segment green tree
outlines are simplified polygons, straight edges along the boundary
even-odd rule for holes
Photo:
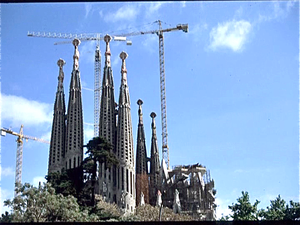
[[[92,192],[91,201],[91,205],[94,206],[95,204],[95,189],[96,179],[97,167],[97,163],[104,163],[104,166],[105,170],[113,165],[118,165],[119,162],[115,155],[112,151],[112,146],[105,138],[101,137],[94,137],[93,139],[89,141],[87,145],[83,146],[87,148],[86,154],[88,154],[88,155],[84,160],[83,165],[83,169],[86,175],[84,176],[89,180],[91,180],[91,194]]]
[[[79,204],[78,206],[77,200],[74,196],[70,195],[66,197],[61,194],[56,195],[54,187],[53,189],[50,184],[39,185],[39,187],[34,187],[26,182],[24,185],[18,184],[16,188],[17,196],[12,200],[5,200],[4,205],[12,208],[11,221],[14,222],[43,222],[48,221],[52,222],[59,221],[67,222],[76,221],[94,221],[98,220],[98,217],[94,215],[90,216],[87,211],[80,211]]]
[[[150,205],[151,204],[144,204],[146,205],[136,207],[135,214],[124,215],[120,218],[122,222],[123,221],[141,221],[145,222],[154,221],[165,221],[191,221],[198,220],[189,215],[181,213],[182,214],[177,214],[173,212],[173,210],[167,207],[162,207],[161,219],[160,216],[160,207],[156,206],[155,207]]]
[[[101,195],[96,195],[96,197],[95,197],[97,201],[95,213],[101,220],[113,220],[111,219],[118,220],[121,216],[121,212],[119,207],[114,203],[112,203],[112,204],[105,201]]]
[[[54,188],[56,193],[58,194],[62,194],[65,196],[71,195],[76,196],[76,189],[74,184],[68,174],[66,170],[64,170],[60,173],[61,172],[55,172],[51,173],[45,177],[48,183],[50,183],[53,188]]]
[[[263,210],[265,209],[260,210],[259,215],[262,219],[267,220],[282,220],[285,218],[286,210],[286,202],[278,194],[278,197],[274,200],[269,201],[271,202],[270,207],[268,205],[266,210]]]
[[[300,206],[299,202],[290,201],[289,204],[286,205],[285,214],[284,219],[287,220],[300,220]]]
[[[234,219],[232,220],[258,220],[258,214],[257,205],[258,205],[260,201],[256,200],[254,204],[253,205],[250,203],[249,196],[248,192],[246,192],[242,191],[242,196],[237,199],[237,203],[231,205],[233,206],[228,206],[228,207],[233,213],[234,214],[230,216]]]
[[[12,215],[8,213],[10,212],[5,211],[5,213],[1,215],[0,222],[1,224],[1,222],[6,223],[12,222]]]

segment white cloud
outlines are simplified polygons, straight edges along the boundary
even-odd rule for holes
[[[249,36],[252,27],[251,26],[250,22],[243,20],[237,21],[234,20],[223,23],[217,25],[219,26],[212,28],[212,29],[210,33],[210,46],[209,46],[212,50],[216,50],[220,48],[228,48],[234,51],[235,52],[242,51],[245,44]]]
[[[229,216],[231,212],[231,210],[227,207],[230,205],[230,201],[229,199],[227,200],[223,200],[219,198],[216,198],[215,202],[217,206],[216,213],[217,219],[221,219],[222,216],[224,216],[224,217],[228,215]]]
[[[151,14],[156,12],[161,8],[162,4],[161,2],[158,2],[154,3],[150,3],[150,7],[148,8],[148,12]]]
[[[158,36],[156,35],[149,35],[147,36],[146,36],[142,42],[142,44],[149,52],[153,53],[158,51]]]
[[[158,14],[159,13],[159,9],[161,9],[161,7],[167,2],[153,2],[151,3],[146,3],[144,4],[145,8],[144,7],[145,13],[145,18],[146,16],[147,20],[151,20],[149,21],[156,19],[160,17]],[[151,18],[153,19],[150,19]]]
[[[294,1],[273,1],[272,4],[272,8],[270,13],[266,14],[267,13],[261,14],[259,15],[258,22],[268,22],[272,20],[284,18],[288,15],[291,9],[295,6],[296,0],[292,0]]]
[[[53,106],[49,104],[27,99],[19,96],[1,94],[1,102],[2,120],[8,121],[11,125],[19,127],[21,123],[27,126],[31,126],[29,125],[35,126],[43,124],[50,124],[52,121],[52,115],[53,111],[52,108]]]
[[[85,3],[85,18],[87,18],[92,8],[92,4],[88,3]]]
[[[117,67],[118,65],[120,69],[121,67],[121,61],[119,57],[112,57],[114,56],[111,57],[112,61],[112,67],[115,68],[119,68]]]
[[[181,5],[184,9],[186,6],[186,1],[182,1],[181,4]]]
[[[242,16],[243,12],[244,11],[242,6],[241,5],[237,11],[236,9],[235,16],[236,18],[237,16],[237,18]]]
[[[0,166],[0,173],[1,177],[4,176],[14,176],[15,174],[13,168],[11,167],[2,168],[1,164]]]
[[[48,140],[50,143],[51,135],[51,129],[49,129],[49,131],[45,133],[41,136],[41,139],[46,140]]]
[[[115,12],[111,12],[107,13],[104,17],[104,20],[107,22],[117,22],[121,20],[125,20],[130,21],[135,20],[137,16],[139,13],[139,9],[136,4],[132,5],[127,5],[123,6],[116,11]]]
[[[46,183],[46,179],[45,178],[41,176],[36,176],[38,177],[34,177],[32,183],[33,186],[38,187],[39,186],[39,182],[41,182],[41,184]]]
[[[192,38],[193,38],[193,40],[197,42],[201,40],[201,36],[203,36],[203,31],[208,29],[208,24],[206,22],[203,22],[196,24],[189,27],[189,35],[186,35],[187,39],[190,34]]]
[[[92,123],[92,125],[85,123],[84,130],[84,143],[86,143],[94,137],[94,127]]]
[[[95,41],[85,41],[80,43],[82,43],[80,50],[80,58],[84,61],[90,63],[94,63],[94,59],[95,55],[94,54],[96,47]]]
[[[8,206],[2,206],[4,205],[3,202],[8,199],[12,199],[13,197],[13,193],[14,195],[13,189],[12,191],[0,188],[1,189],[0,192],[0,214],[5,213],[5,211],[6,211],[10,212],[10,208],[6,207]]]
[[[103,18],[103,11],[101,9],[99,12],[100,17]]]

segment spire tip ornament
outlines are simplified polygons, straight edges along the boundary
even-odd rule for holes
[[[137,102],[138,105],[142,105],[143,103],[143,102],[140,98]]]
[[[61,68],[67,63],[62,59],[61,58],[57,61],[57,65]]]
[[[72,44],[76,47],[78,47],[80,45],[81,41],[79,39],[75,38],[72,42]]]
[[[153,111],[150,115],[151,118],[155,118],[156,117],[156,113],[154,112]]]
[[[109,43],[112,39],[112,37],[111,36],[107,34],[106,36],[105,34],[104,41],[106,42],[106,46],[105,59],[105,64],[107,67],[111,67],[111,61],[110,57],[111,55]]]

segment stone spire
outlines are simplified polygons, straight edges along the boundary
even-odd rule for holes
[[[122,60],[121,76],[121,80],[119,100],[118,116],[117,137],[117,156],[119,160],[118,173],[117,171],[118,186],[117,197],[118,205],[122,207],[125,212],[133,212],[136,204],[135,199],[136,196],[135,185],[134,152],[133,147],[133,139],[132,130],[131,113],[130,106],[129,91],[127,83],[127,72],[126,68],[125,61],[128,55],[124,51],[119,55]]]
[[[152,130],[151,149],[150,168],[150,188],[149,192],[150,198],[150,204],[154,206],[155,206],[156,202],[156,194],[159,189],[159,177],[160,167],[159,154],[157,142],[156,130],[155,119],[156,115],[153,111],[150,115],[152,119],[152,126],[151,124]]]
[[[54,106],[54,110],[52,127],[50,147],[49,158],[48,170],[48,174],[55,172],[61,172],[62,167],[62,163],[64,155],[65,132],[66,128],[65,125],[65,100],[63,84],[64,77],[63,66],[65,65],[65,61],[63,59],[59,59],[57,63],[59,67],[58,85],[56,95]]]
[[[106,35],[104,38],[105,43],[106,41],[106,45],[105,60],[105,66],[110,67],[111,67],[111,55],[109,43],[111,40],[112,39],[110,35]]]
[[[143,122],[143,118],[142,107],[143,102],[140,98],[137,102],[139,106],[138,114],[139,116],[139,120],[137,136],[136,160],[136,205],[140,205],[141,199],[140,200],[141,194],[142,193],[144,193],[144,199],[146,203],[149,203],[149,190],[148,173],[147,160],[147,156],[145,140],[145,135]]]
[[[71,77],[70,85],[69,90],[69,97],[67,119],[67,128],[65,146],[65,163],[64,168],[69,169],[79,167],[83,159],[83,113],[82,109],[81,88],[80,76],[79,65],[79,54],[78,47],[80,43],[80,40],[74,38],[73,43],[75,49],[73,59],[73,69]]]
[[[107,140],[113,147],[113,151],[115,154],[116,146],[115,139],[116,133],[116,110],[114,94],[114,90],[113,75],[110,60],[110,56],[111,56],[109,44],[111,38],[108,34],[104,37],[104,41],[106,42],[105,63],[102,84],[102,88],[100,108],[99,129],[99,135]],[[116,195],[115,191],[116,187],[117,180],[116,179],[116,166],[109,168],[105,172],[104,164],[100,164],[99,169],[99,189],[100,193],[104,196],[111,202],[116,202]],[[108,189],[103,189],[104,184]]]

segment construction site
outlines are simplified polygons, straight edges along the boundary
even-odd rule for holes
[[[167,112],[167,101],[165,65],[168,61],[164,53],[164,33],[178,31],[188,33],[188,24],[179,24],[173,28],[163,29],[160,20],[157,20],[158,29],[127,33],[122,33],[112,36],[108,34],[103,36],[99,33],[87,34],[73,34],[28,32],[27,37],[40,38],[67,39],[55,44],[65,44],[72,43],[74,47],[73,58],[73,66],[69,88],[69,97],[66,108],[64,89],[64,69],[65,61],[57,58],[58,72],[58,81],[54,104],[51,140],[49,141],[23,134],[23,124],[18,132],[5,128],[1,128],[1,135],[11,134],[17,137],[17,143],[15,175],[15,183],[22,183],[23,140],[31,140],[50,144],[48,166],[48,174],[79,167],[84,159],[84,147],[83,113],[81,93],[82,88],[79,68],[80,60],[80,43],[84,41],[96,41],[94,65],[94,137],[104,137],[113,147],[112,151],[119,160],[119,165],[105,169],[105,164],[100,164],[97,179],[97,188],[95,192],[103,196],[107,202],[116,203],[124,213],[133,213],[138,205],[148,204],[155,206],[162,206],[171,208],[176,213],[188,214],[199,220],[216,220],[216,209],[215,198],[216,192],[214,182],[210,175],[210,171],[202,164],[182,165],[171,166],[170,157],[172,150],[168,146]],[[121,70],[119,99],[115,99],[114,77],[112,72],[111,51],[110,42],[115,41],[122,41],[129,45],[133,43],[126,38],[141,35],[156,35],[158,39],[159,65],[160,70],[157,74],[160,78],[160,97],[161,141],[162,145],[158,147],[158,140],[156,126],[156,112],[143,112],[143,99],[130,99],[129,86],[127,82],[127,73],[126,60],[129,55],[125,52],[120,52],[119,59],[122,63]],[[151,126],[151,145],[150,154],[147,153],[144,126],[144,115],[150,116],[152,121]],[[132,127],[131,113],[138,113],[138,128]],[[100,50],[100,41],[104,41],[106,49],[104,55],[104,65],[101,64],[102,54]],[[131,102],[138,104],[138,112],[131,112]],[[137,138],[133,137],[132,129],[137,129]]]

